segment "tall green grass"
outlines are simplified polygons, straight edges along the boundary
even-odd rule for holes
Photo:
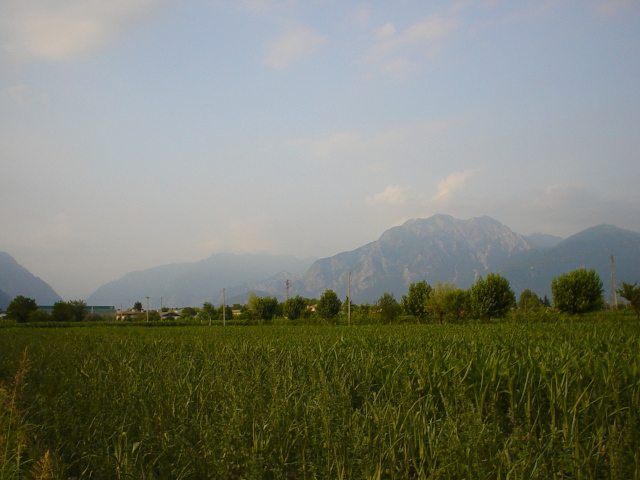
[[[31,365],[23,389],[29,417],[42,448],[50,449],[58,461],[60,478],[248,478],[283,479],[339,478],[420,479],[435,478],[640,478],[640,327],[634,323],[606,322],[599,323],[511,325],[323,327],[164,328],[5,329],[0,336],[0,375],[8,379],[17,369],[21,351],[28,345]]]

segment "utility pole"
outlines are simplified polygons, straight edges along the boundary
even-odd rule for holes
[[[351,273],[349,270],[348,275],[348,294],[347,298],[348,304],[348,324],[350,327],[351,323],[351,305],[350,286],[350,281]]]
[[[612,298],[612,307],[617,310],[618,306],[616,286],[616,280],[614,263],[614,259],[613,255],[610,255],[611,280]]]
[[[225,290],[223,287],[223,302],[222,306],[223,314],[223,326],[226,326],[226,303],[225,294]]]
[[[149,301],[150,297],[148,296],[146,297],[147,301],[147,313],[146,318],[147,316],[146,320],[148,323],[149,319]]]

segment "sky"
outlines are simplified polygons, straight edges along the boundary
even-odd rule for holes
[[[265,253],[324,257],[354,249],[377,239],[385,230],[408,220],[443,213],[462,219],[488,215],[520,234],[545,233],[566,237],[602,222],[640,232],[640,0],[437,0],[431,1],[231,0],[0,0],[0,247],[67,300],[86,298],[100,286],[133,271],[170,263],[198,261],[214,253]]]

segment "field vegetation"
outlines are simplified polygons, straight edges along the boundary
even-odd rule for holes
[[[411,324],[344,326],[206,326],[144,328],[134,323],[123,329],[88,323],[88,328],[1,328],[0,333],[0,378],[3,383],[0,441],[2,478],[273,479],[340,478],[344,479],[529,478],[640,478],[640,326],[633,315],[608,319],[603,314],[566,321],[533,322],[529,312],[499,323],[451,324]]]

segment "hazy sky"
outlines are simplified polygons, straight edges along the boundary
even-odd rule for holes
[[[330,256],[376,240],[383,231],[408,219],[445,212],[461,219],[488,214],[522,235],[541,231],[565,237],[601,222],[640,232],[640,0],[499,0],[399,1],[289,0],[0,0],[0,248],[49,284],[65,299],[85,298],[103,284],[128,272],[168,263],[200,260],[215,252]]]

